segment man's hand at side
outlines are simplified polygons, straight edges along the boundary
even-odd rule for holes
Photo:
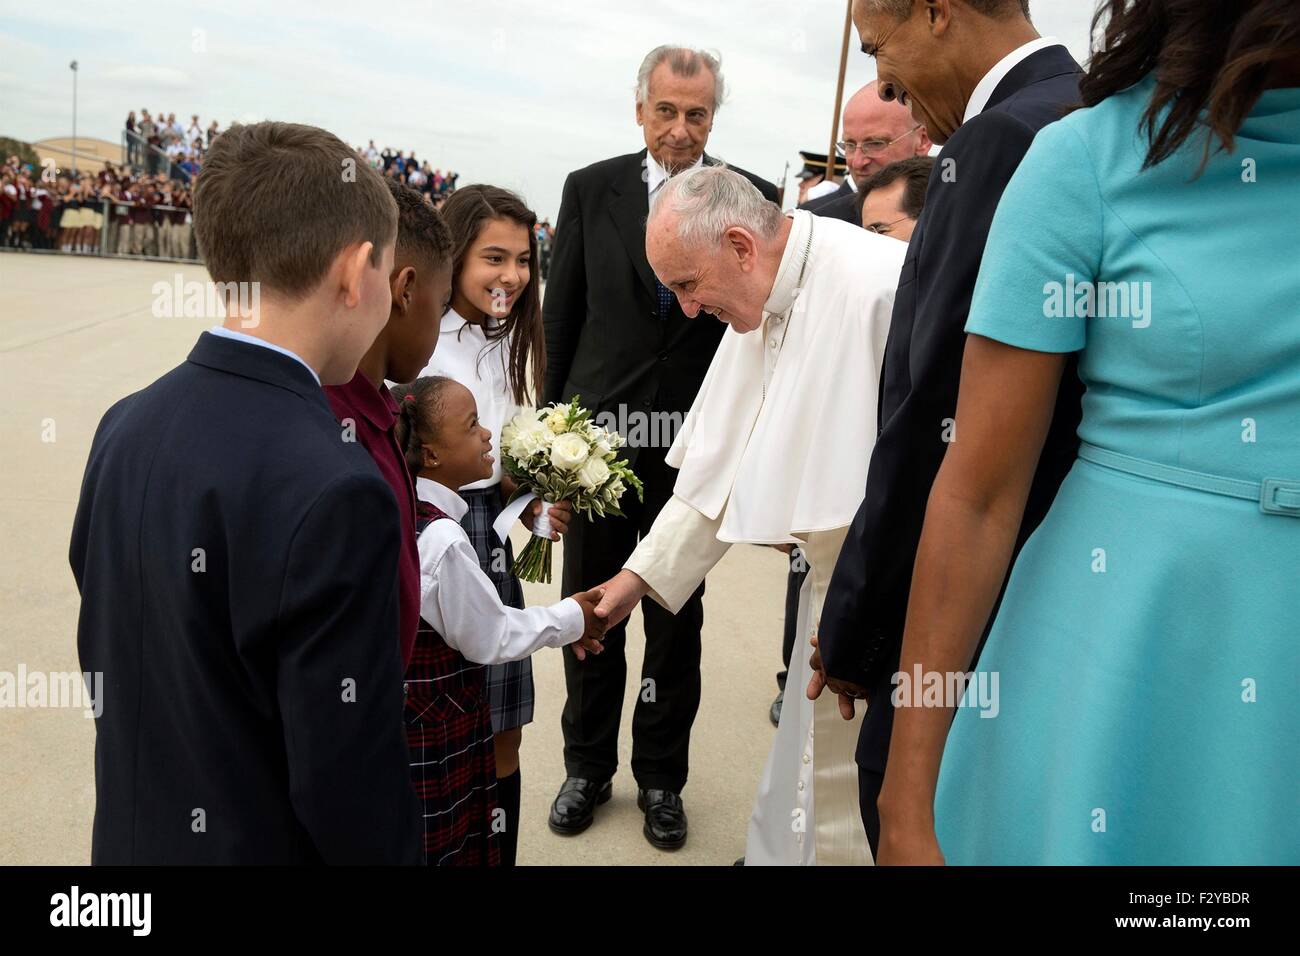
[[[860,699],[866,700],[867,694],[865,689],[853,683],[828,677],[825,672],[820,659],[820,653],[817,647],[817,637],[813,636],[810,642],[814,649],[810,661],[810,666],[813,672],[806,691],[806,696],[811,700],[818,700],[824,688],[828,688],[837,695],[840,714],[846,720],[852,720],[855,715],[855,700]]]

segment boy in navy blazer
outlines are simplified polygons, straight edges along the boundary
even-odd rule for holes
[[[208,270],[226,299],[224,322],[201,336],[184,363],[106,412],[93,441],[73,530],[70,560],[82,598],[77,641],[83,670],[103,673],[104,707],[97,724],[93,864],[419,863],[419,827],[403,731],[396,592],[399,521],[395,498],[365,450],[342,433],[320,386],[350,381],[361,358],[387,320],[398,210],[382,179],[335,136],[314,127],[269,122],[233,127],[214,141],[194,193],[195,231]]]

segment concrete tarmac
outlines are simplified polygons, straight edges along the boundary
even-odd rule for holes
[[[183,361],[199,332],[215,323],[211,318],[157,317],[155,284],[207,280],[202,266],[65,256],[0,253],[0,526],[0,672],[76,672],[78,595],[67,561],[70,530],[88,450],[99,420],[107,407]],[[559,720],[565,695],[561,651],[547,650],[535,655],[536,714],[523,733],[521,865],[728,865],[743,853],[745,830],[756,785],[774,732],[766,714],[777,689],[787,558],[773,549],[737,545],[707,579],[702,666],[702,701],[692,734],[690,779],[683,795],[691,827],[687,846],[676,852],[659,851],[645,841],[630,768],[632,708],[637,697],[644,638],[639,610],[632,615],[627,641],[628,673],[613,800],[600,808],[592,828],[578,837],[559,838],[546,828],[546,812],[564,776]],[[0,864],[88,864],[94,804],[94,723],[77,708],[0,708]],[[523,586],[529,605],[558,601],[561,550],[556,548],[555,584]],[[527,531],[515,526],[516,550],[527,540]]]

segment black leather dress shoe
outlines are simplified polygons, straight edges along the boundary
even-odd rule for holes
[[[552,832],[562,835],[573,835],[583,832],[592,824],[596,805],[608,802],[612,795],[612,781],[596,781],[578,777],[567,777],[553,803],[548,816],[548,826]]]
[[[649,843],[660,849],[673,850],[681,847],[687,840],[687,820],[681,796],[671,791],[651,788],[638,790],[637,806],[645,813],[644,834]]]

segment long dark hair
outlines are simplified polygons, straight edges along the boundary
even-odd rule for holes
[[[530,256],[530,280],[504,319],[493,327],[484,329],[490,348],[497,339],[510,337],[507,376],[514,402],[522,407],[534,404],[533,396],[541,396],[545,362],[545,345],[540,306],[538,256],[535,233],[536,215],[516,193],[490,185],[476,184],[456,189],[442,206],[440,212],[452,235],[453,249],[453,290],[457,285],[465,257],[486,222],[493,219],[505,219],[523,226],[527,231]],[[530,358],[532,362],[531,382],[528,369]]]
[[[1295,0],[1105,0],[1093,19],[1093,35],[1105,18],[1104,48],[1093,55],[1089,69],[1079,88],[1084,106],[1092,106],[1138,82],[1154,70],[1157,87],[1141,122],[1150,144],[1143,168],[1155,166],[1177,151],[1200,127],[1206,130],[1200,171],[1204,170],[1218,140],[1219,150],[1232,151],[1235,135],[1268,83],[1272,71],[1279,63],[1300,58],[1300,4]]]

